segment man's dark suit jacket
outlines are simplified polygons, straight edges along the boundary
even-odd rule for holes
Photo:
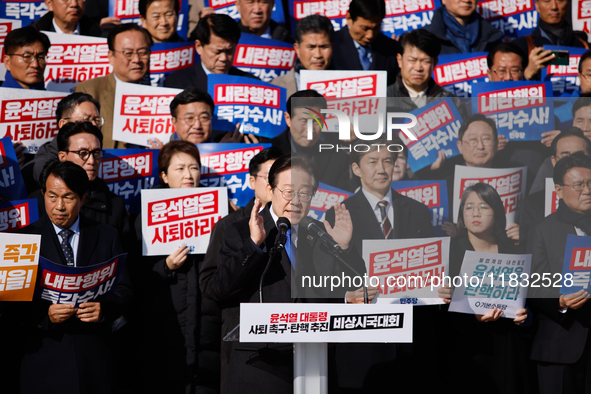
[[[397,61],[397,54],[403,52],[398,41],[386,37],[383,33],[379,33],[371,44],[372,62],[369,70],[384,70],[388,72],[388,85],[393,84],[400,70]],[[334,33],[332,61],[335,69],[340,70],[363,70],[359,58],[358,51],[349,32],[348,25]]]
[[[103,32],[100,27],[99,23],[92,19],[87,17],[88,16],[83,16],[79,22],[80,30],[80,35],[86,36],[90,36],[99,37],[103,36]],[[53,24],[53,12],[50,11],[38,20],[33,22],[33,26],[38,30],[42,31],[55,32],[55,28]]]
[[[519,242],[521,246],[525,248],[531,237],[531,233],[536,224],[545,218],[545,190],[543,190],[529,195],[525,198],[520,215],[519,224]]]
[[[295,40],[290,35],[288,30],[271,19],[270,24],[270,29],[271,39],[277,40],[291,44],[295,43]],[[246,25],[245,27],[239,20],[238,24],[240,29],[242,33],[253,34]]]
[[[110,359],[110,343],[111,325],[122,313],[131,300],[132,292],[127,270],[125,268],[114,292],[99,300],[103,314],[103,320],[98,323],[83,323],[74,315],[60,325],[51,323],[48,316],[49,303],[41,301],[21,304],[24,329],[27,336],[26,351],[21,368],[21,393],[54,393],[58,394],[81,393],[110,393],[112,389],[110,380],[112,363]],[[77,266],[88,266],[101,263],[123,253],[117,231],[111,227],[80,216],[80,236],[76,259]],[[38,234],[42,236],[40,255],[58,264],[67,265],[59,239],[49,218],[46,214],[39,220],[19,231],[26,234]]]
[[[199,63],[191,67],[176,71],[168,75],[164,83],[165,87],[184,89],[188,87],[195,87],[205,92],[208,92],[208,80],[207,75],[203,69],[200,61]],[[251,74],[234,67],[231,67],[227,75],[240,76],[257,79],[257,77]]]

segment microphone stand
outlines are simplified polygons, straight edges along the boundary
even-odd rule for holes
[[[356,275],[360,277],[363,276],[346,261],[341,257],[340,253],[331,248],[327,248],[334,257],[348,268]],[[364,292],[364,304],[369,304],[368,297],[367,287],[363,285],[362,287]]]
[[[274,258],[278,250],[284,249],[282,245],[278,245],[278,241],[280,236],[279,232],[276,237],[274,246],[269,250],[269,258],[265,268],[261,276],[259,284],[259,295],[260,303],[263,303],[263,286],[264,280],[266,276],[271,265],[271,263]]]

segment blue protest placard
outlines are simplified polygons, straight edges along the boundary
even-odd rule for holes
[[[263,38],[252,34],[248,34],[242,33],[237,46],[233,62],[233,66],[250,73],[262,80],[270,83],[272,79],[285,74],[293,67],[296,55],[292,44],[288,44],[281,41]]]
[[[27,194],[23,178],[20,169],[15,151],[9,136],[4,138],[0,139],[0,193],[11,200],[27,199]]]
[[[541,80],[551,82],[554,97],[572,97],[574,92],[580,90],[580,83],[578,73],[578,67],[581,56],[587,51],[587,49],[561,46],[544,46],[544,50],[564,50],[569,51],[569,66],[555,65],[549,65],[541,70]]]
[[[408,129],[419,139],[415,141],[409,139],[408,136],[401,131],[398,135],[406,145],[408,149],[408,164],[413,172],[415,172],[430,165],[437,160],[439,151],[444,150],[447,158],[458,155],[459,151],[457,147],[458,132],[463,120],[454,102],[451,98],[445,98],[429,104],[423,107],[409,112],[416,116],[417,120],[417,125]]]
[[[141,208],[141,190],[151,188],[158,184],[159,175],[157,162],[159,150],[143,149],[106,149],[104,158],[102,159],[99,170],[99,178],[103,179],[107,184],[111,192],[121,197],[124,201],[128,212],[133,213],[139,213]]]
[[[432,215],[432,223],[435,236],[448,236],[442,229],[442,224],[449,221],[449,209],[447,187],[447,182],[444,180],[405,180],[401,181],[396,181],[392,182],[392,188],[399,193],[423,204],[428,207]]]
[[[228,193],[228,198],[238,206],[245,206],[254,195],[254,191],[250,188],[249,173],[249,167],[250,161],[253,157],[264,149],[271,147],[271,144],[215,143],[207,143],[203,144],[198,144],[201,160],[201,176],[200,183],[207,187],[227,187]]]
[[[268,138],[273,138],[285,131],[286,127],[284,115],[286,108],[286,89],[278,86],[251,78],[218,74],[209,74],[208,79],[208,92],[214,100],[215,107],[212,125],[214,130],[227,131],[233,131],[236,124],[241,123],[240,132]]]
[[[349,1],[319,0],[289,0],[288,5],[289,9],[291,32],[292,30],[292,36],[295,36],[295,29],[300,20],[310,15],[319,14],[325,16],[331,20],[335,31],[339,30],[346,25],[346,17],[349,7]]]
[[[22,21],[22,27],[26,26],[44,16],[49,11],[44,1],[17,1],[3,0],[0,3],[0,18],[13,19]]]
[[[228,15],[234,19],[238,22],[240,19],[240,15],[238,11],[234,0],[204,0],[205,7],[210,7],[214,9],[215,13],[224,14]],[[272,20],[280,24],[285,24],[285,19],[282,1],[275,1],[271,16]]]
[[[70,304],[76,307],[83,303],[99,301],[104,296],[114,291],[124,266],[127,254],[121,254],[105,262],[90,266],[73,267],[57,264],[43,257],[39,257],[38,280],[34,297],[55,304]]]
[[[321,222],[324,222],[326,211],[333,207],[338,203],[342,202],[354,194],[353,193],[328,185],[324,183],[320,182],[317,190],[310,203],[310,210],[308,216],[309,216]]]
[[[109,0],[109,16],[113,16],[119,18],[122,23],[135,23],[141,26],[141,22],[139,10],[139,0]],[[189,0],[179,0],[179,10],[177,26],[177,33],[181,38],[186,39],[188,34],[188,24]]]
[[[382,21],[381,30],[386,36],[394,38],[399,36],[406,32],[422,28],[430,24],[432,20],[434,11],[441,6],[440,0],[386,0],[386,16]]]
[[[563,264],[561,287],[560,294],[571,294],[583,290],[589,292],[591,280],[591,236],[579,236],[572,234],[568,234]]]
[[[193,42],[187,43],[156,43],[152,45],[150,59],[150,81],[152,86],[156,86],[163,87],[166,76],[175,71],[193,66],[198,63],[199,57],[195,50],[195,46]]]
[[[498,135],[504,135],[509,141],[541,141],[541,133],[555,129],[554,109],[552,97],[552,86],[550,82],[543,82],[513,81],[511,82],[496,82],[474,85],[472,98],[478,102],[473,104],[472,109],[473,113],[481,113],[496,121]]]
[[[485,19],[491,23],[494,27],[503,32],[504,36],[514,38],[529,35],[537,27],[538,17],[538,13],[535,8],[535,0],[514,0],[510,1],[504,0],[480,0],[477,5],[477,12]]]
[[[476,52],[472,53],[466,53],[442,55],[438,57],[438,61],[433,73],[433,77],[434,81],[451,93],[459,97],[471,97],[472,91],[472,86],[477,83],[483,83],[488,82],[488,77],[487,52]]]
[[[25,227],[39,219],[38,204],[37,199],[27,199],[25,200],[17,200],[5,202],[0,202],[0,232],[12,232],[24,227]]]

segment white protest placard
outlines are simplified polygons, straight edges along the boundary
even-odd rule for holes
[[[555,189],[553,178],[545,178],[545,217],[553,213],[557,210],[559,203],[559,199]]]
[[[587,34],[591,33],[591,2],[587,0],[573,0],[571,4],[572,16],[572,26],[573,30],[586,32]]]
[[[0,138],[11,137],[13,141],[21,141],[27,148],[27,153],[35,154],[43,143],[53,140],[58,131],[56,116],[57,104],[68,94],[62,92],[44,91],[29,89],[0,88]]]
[[[190,247],[190,253],[205,253],[209,242],[211,232],[215,223],[220,219],[228,214],[227,187],[209,188],[198,188],[153,189],[141,191],[142,233],[143,256],[170,255],[175,249],[184,244]]]
[[[507,226],[518,222],[522,202],[525,198],[526,186],[527,167],[521,167],[497,169],[469,167],[456,165],[455,168],[453,197],[454,199],[454,222],[458,218],[460,202],[462,194],[467,187],[480,182],[487,183],[496,190],[504,204],[507,221]]]
[[[443,304],[443,300],[437,296],[437,286],[431,284],[433,277],[441,277],[449,272],[449,253],[450,237],[430,238],[394,240],[363,240],[362,255],[365,262],[371,286],[375,286],[377,281],[371,277],[379,279],[377,303],[425,305]]]
[[[517,318],[516,312],[524,307],[527,296],[528,285],[531,269],[531,254],[506,254],[466,251],[458,279],[462,278],[461,285],[455,287],[449,311],[472,314],[487,315],[494,307],[503,310],[502,317],[511,318]]]
[[[71,93],[77,84],[84,81],[108,75],[113,71],[108,59],[108,47],[106,38],[84,36],[69,34],[61,34],[43,31],[49,37],[51,44],[47,57],[47,64],[44,76],[45,85],[48,90],[60,91]]]
[[[310,343],[339,342],[374,343],[380,342],[397,343],[412,343],[413,309],[411,305],[339,304],[291,303],[240,303],[240,342]]]
[[[327,99],[328,109],[338,110],[348,115],[352,126],[354,121],[353,115],[357,113],[360,132],[374,134],[378,131],[380,117],[385,119],[387,100],[387,71],[345,71],[323,70],[315,71],[303,69],[300,73],[300,90],[312,89],[323,95]],[[338,131],[338,118],[333,115],[324,115],[329,132]]]
[[[4,233],[0,233],[0,249],[3,254],[3,259],[0,260],[0,301],[31,301],[34,294],[39,258],[41,239],[41,235],[14,234]]]
[[[182,89],[165,88],[134,84],[117,81],[116,86],[113,119],[113,139],[119,141],[145,146],[149,146],[148,139],[158,138],[161,142],[166,143],[175,130],[173,126],[170,111],[170,104],[176,95],[180,93]]]
[[[22,27],[22,21],[18,20],[4,19],[0,19],[0,80],[5,80],[5,76],[6,70],[4,63],[4,41],[6,37],[11,31]]]

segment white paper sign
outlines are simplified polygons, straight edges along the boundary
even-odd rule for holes
[[[0,19],[0,80],[5,80],[5,76],[6,70],[4,63],[4,54],[5,56],[4,47],[4,41],[6,37],[11,31],[22,27],[22,21],[18,20],[6,19]]]
[[[554,183],[553,178],[545,178],[545,216],[549,215],[557,210],[559,202],[559,199],[556,192]]]
[[[430,288],[433,276],[441,277],[448,274],[450,237],[444,237],[440,238],[403,239],[397,240],[363,240],[362,253],[369,277],[379,278],[379,296],[377,300],[377,304],[401,304],[424,305],[443,304],[442,299],[437,296],[437,287]],[[376,283],[369,282],[373,287]]]
[[[453,220],[457,221],[462,194],[466,187],[481,182],[489,184],[497,191],[503,202],[507,220],[507,226],[518,222],[522,203],[525,197],[526,185],[527,167],[523,167],[495,169],[470,167],[455,165],[453,202],[454,210]]]
[[[220,219],[228,214],[227,187],[208,188],[201,187],[197,188],[153,189],[141,191],[142,233],[143,256],[158,255],[168,255],[181,245],[185,244],[191,248],[190,253],[200,254],[206,252],[213,226]]]
[[[571,4],[572,14],[572,20],[573,30],[586,32],[587,34],[591,33],[591,1],[587,0],[573,0]],[[587,40],[591,39],[590,35]]]
[[[113,139],[119,141],[145,146],[149,146],[148,139],[158,138],[163,143],[168,142],[171,134],[175,132],[170,111],[170,104],[176,95],[182,92],[182,89],[155,87],[121,82],[117,81],[115,94],[113,128]]]
[[[41,235],[16,234],[2,233],[0,236],[0,250],[3,254],[3,258],[0,261],[0,301],[30,301],[33,297],[36,282],[41,240]]]
[[[280,343],[305,342],[309,343],[340,342],[375,343],[381,342],[396,343],[412,343],[413,310],[411,305],[339,304],[283,303],[241,303],[240,308],[240,342],[273,342]]]

